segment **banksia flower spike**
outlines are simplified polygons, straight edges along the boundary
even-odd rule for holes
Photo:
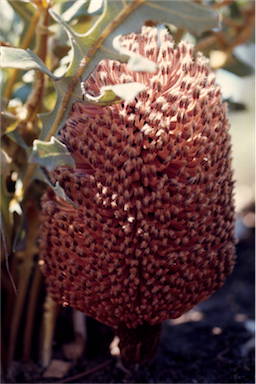
[[[193,57],[193,46],[183,41],[176,45],[169,33],[163,29],[159,34],[157,28],[143,27],[140,34],[132,33],[121,38],[122,46],[157,63],[158,68],[155,73],[131,71],[127,64],[109,60],[101,61],[83,87],[94,96],[99,95],[104,85],[137,82],[144,84],[145,88],[132,102],[122,102],[104,107],[76,102],[60,134],[60,140],[67,146],[76,164],[75,170],[61,166],[51,173],[52,182],[59,182],[69,197],[77,204],[77,208],[60,199],[50,189],[44,194],[42,205],[41,256],[48,289],[53,299],[64,305],[68,305],[112,327],[120,339],[121,354],[127,365],[148,363],[154,355],[158,341],[162,322],[170,318],[177,318],[220,288],[233,269],[235,257],[233,185],[231,164],[229,126],[219,87],[205,57],[198,53]]]

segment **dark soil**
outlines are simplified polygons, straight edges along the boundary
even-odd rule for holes
[[[87,319],[88,333],[88,340],[86,352],[62,380],[56,379],[47,379],[42,376],[44,371],[35,361],[25,366],[16,361],[10,373],[2,382],[29,383],[52,383],[56,382],[89,383],[207,383],[254,383],[254,350],[248,346],[254,337],[253,329],[254,321],[254,280],[255,276],[254,267],[254,232],[252,229],[248,234],[247,238],[239,242],[237,246],[237,261],[234,271],[222,288],[206,301],[202,303],[179,319],[165,322],[157,355],[152,365],[147,370],[126,373],[118,367],[116,359],[109,354],[109,345],[113,337],[111,330],[107,327],[91,319]],[[52,358],[64,360],[61,347],[65,343],[72,340],[71,309],[65,308],[62,312],[57,324]],[[76,379],[71,378],[75,375],[86,371],[98,366],[98,370]],[[99,364],[108,362],[102,369]]]

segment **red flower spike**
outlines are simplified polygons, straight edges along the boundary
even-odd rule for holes
[[[42,199],[41,257],[44,261],[43,268],[49,292],[58,303],[66,303],[114,329],[120,338],[121,353],[127,365],[148,362],[153,358],[160,333],[161,322],[171,318],[177,318],[219,289],[232,271],[235,261],[234,211],[229,125],[226,116],[226,105],[222,101],[220,90],[208,65],[208,60],[199,53],[193,58],[191,45],[183,42],[176,45],[167,31],[161,31],[159,38],[157,28],[143,27],[140,34],[133,33],[121,38],[122,44],[128,49],[138,53],[156,62],[158,66],[156,74],[129,71],[128,65],[104,59],[82,87],[94,95],[98,95],[103,85],[137,81],[144,84],[145,88],[131,103],[123,102],[104,107],[75,103],[67,121],[60,133],[60,139],[68,148],[76,163],[76,169],[59,167],[50,175],[54,183],[58,181],[68,195],[79,207],[78,209],[62,200],[49,189]]]

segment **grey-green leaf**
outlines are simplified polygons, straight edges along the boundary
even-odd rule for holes
[[[29,49],[25,50],[18,48],[5,47],[1,47],[1,64],[3,68],[16,68],[24,70],[29,70],[33,69],[42,71],[53,79],[57,79],[46,66],[42,60],[32,51]]]
[[[51,137],[51,141],[47,142],[39,140],[34,140],[33,145],[33,149],[30,156],[29,161],[40,165],[45,167],[49,171],[53,171],[57,167],[63,165],[68,166],[75,169],[75,162],[71,155],[66,146],[57,139],[55,137]]]

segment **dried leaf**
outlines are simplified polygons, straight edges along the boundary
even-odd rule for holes
[[[62,347],[65,358],[69,360],[75,361],[80,358],[82,357],[84,350],[85,346],[85,342],[83,338],[79,335],[76,335],[75,340],[69,343],[63,345],[63,347]]]
[[[44,378],[57,378],[61,379],[62,378],[67,374],[71,367],[71,362],[67,362],[62,360],[52,360],[50,364],[46,370],[43,375]]]

